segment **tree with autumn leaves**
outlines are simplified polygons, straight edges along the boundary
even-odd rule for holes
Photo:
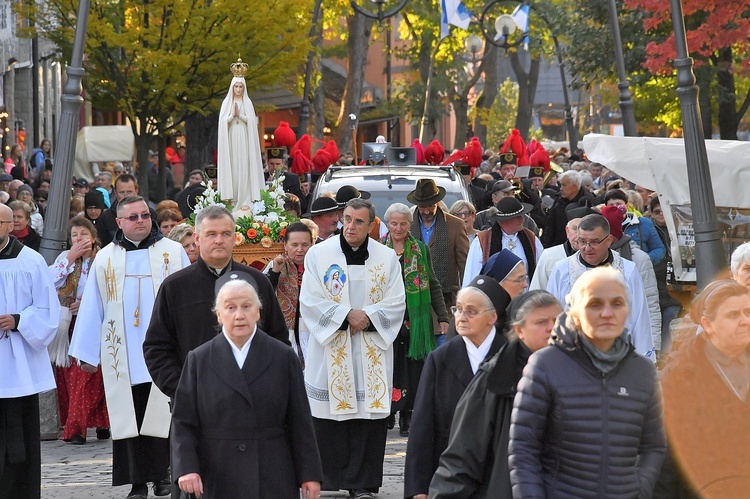
[[[157,137],[163,162],[166,137],[169,130],[191,116],[216,111],[231,82],[230,64],[240,56],[250,66],[246,78],[248,89],[260,89],[278,85],[295,88],[300,70],[310,47],[308,13],[313,5],[311,0],[278,0],[249,3],[245,0],[92,0],[86,38],[84,87],[86,96],[97,109],[122,112],[129,120],[135,136],[138,162],[142,166],[148,164],[148,149]],[[57,43],[67,60],[72,49],[78,0],[49,0],[45,2],[18,2],[19,13],[28,18],[39,34]],[[140,168],[138,174],[142,192],[148,192],[148,168]],[[160,168],[160,198],[164,198],[164,168]]]

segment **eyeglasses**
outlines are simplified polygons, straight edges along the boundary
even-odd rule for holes
[[[583,248],[587,246],[591,247],[593,248],[598,246],[606,240],[606,236],[605,238],[598,240],[594,240],[588,241],[580,239],[578,239],[578,244],[579,248]]]
[[[662,215],[663,211],[659,209],[656,209],[651,211],[651,213],[654,215]]]
[[[474,215],[474,213],[470,211],[461,211],[463,212],[458,212],[454,213],[455,216],[461,218],[467,217],[473,215]]]
[[[141,220],[149,220],[151,217],[150,213],[143,213],[139,215],[138,214],[134,214],[127,217],[118,217],[119,219],[128,220],[131,222],[135,222],[139,220],[139,216]]]
[[[453,305],[450,309],[453,315],[457,318],[463,314],[469,319],[472,319],[478,315],[487,312],[493,311],[494,309],[479,310],[471,309],[464,309]]]
[[[526,284],[528,281],[528,274],[525,274],[515,279],[510,279],[508,278],[502,280],[506,281],[519,284]]]

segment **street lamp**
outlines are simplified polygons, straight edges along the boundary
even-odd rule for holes
[[[634,105],[625,68],[621,37],[620,34],[618,16],[615,0],[607,0],[607,5],[609,13],[609,21],[613,39],[616,67],[618,75],[619,81],[617,85],[619,89],[619,106],[621,111],[625,136],[637,136],[637,127],[634,112]]]
[[[681,0],[671,0],[671,5],[677,56],[674,61],[677,72],[677,93],[680,101],[683,123],[683,131],[694,234],[696,262],[696,275],[698,290],[702,289],[726,269],[726,258],[720,236],[716,215],[715,202],[705,143],[702,131],[700,109],[698,102],[699,91],[693,71],[693,60],[689,55]]]
[[[371,0],[371,2],[377,6],[377,14],[371,12],[363,9],[357,4],[356,0],[351,0],[351,7],[358,13],[369,18],[377,19],[380,26],[384,19],[394,16],[404,8],[408,0],[400,0],[398,4],[392,9],[388,11],[384,11],[384,7],[388,0]]]
[[[477,58],[477,54],[480,53],[483,47],[483,43],[481,38],[477,36],[472,34],[467,37],[464,42],[465,48],[470,55],[472,64],[476,64]]]
[[[519,46],[528,35],[528,31],[523,32],[515,41],[511,41],[510,37],[518,28],[514,18],[507,14],[499,15],[494,24],[494,33],[486,26],[485,22],[493,6],[499,3],[506,3],[510,0],[491,0],[484,8],[480,17],[480,28],[487,41],[500,48],[507,50],[513,47]],[[547,26],[553,41],[561,78],[565,119],[571,153],[577,149],[577,131],[574,124],[568,90],[567,79],[565,73],[565,64],[563,60],[561,47],[549,21],[544,14],[535,9],[535,13]],[[531,10],[534,5],[527,4]],[[520,3],[511,0],[512,3]]]

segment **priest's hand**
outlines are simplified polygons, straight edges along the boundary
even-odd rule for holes
[[[96,373],[98,369],[98,366],[95,366],[82,361],[81,362],[81,368],[84,372],[91,373]]]
[[[321,492],[321,486],[320,482],[313,481],[309,481],[301,484],[302,495],[302,499],[319,499]]]
[[[190,473],[180,477],[178,480],[178,485],[180,489],[188,494],[194,494],[199,499],[203,493],[203,486],[201,478],[198,473]]]
[[[370,319],[364,311],[351,309],[347,315],[347,320],[349,324],[351,332],[354,333],[366,330],[370,323]]]
[[[0,315],[0,330],[9,331],[17,329],[16,319],[10,314]]]

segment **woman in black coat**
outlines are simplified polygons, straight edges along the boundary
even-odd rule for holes
[[[454,315],[456,319],[456,328],[459,335],[435,350],[427,357],[416,395],[415,405],[407,449],[404,476],[404,497],[426,498],[432,476],[437,468],[440,455],[447,445],[456,404],[473,378],[481,362],[492,357],[506,341],[501,332],[505,326],[505,311],[510,301],[510,297],[497,281],[484,275],[480,275],[458,293]],[[500,315],[504,319],[498,324]]]
[[[508,498],[512,496],[508,465],[509,428],[516,386],[531,353],[547,346],[556,318],[563,311],[557,299],[546,291],[536,290],[521,295],[513,299],[508,308],[510,328],[508,335],[511,339],[492,359],[483,364],[459,401],[455,412],[448,446],[441,456],[439,466],[430,484],[429,495],[430,499],[467,498]]]
[[[304,497],[319,498],[322,469],[298,358],[290,348],[258,330],[260,302],[254,288],[244,280],[226,283],[218,293],[216,311],[223,333],[189,353],[176,393],[172,421],[172,474],[182,491],[200,496],[205,493],[208,498],[300,498],[300,487]]]
[[[530,357],[518,386],[511,417],[509,461],[513,498],[647,498],[652,496],[666,448],[661,412],[660,396],[653,362],[635,352],[625,327],[630,305],[627,285],[621,272],[609,267],[597,267],[580,276],[571,289],[569,311],[560,315],[552,336],[552,346],[538,351]]]

